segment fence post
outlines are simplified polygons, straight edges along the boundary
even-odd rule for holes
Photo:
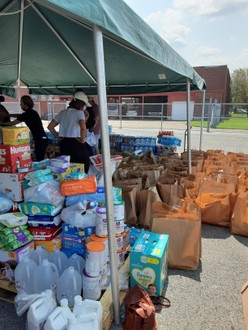
[[[122,104],[119,104],[119,108],[118,106],[119,110],[119,115],[120,117],[119,116],[120,120],[120,127],[118,128],[122,129]]]
[[[208,110],[208,115],[207,128],[207,132],[211,131],[210,130],[210,122],[211,116],[212,102],[212,98],[210,98],[210,100]]]
[[[161,112],[161,117],[160,130],[163,131],[163,116],[164,104],[161,104],[162,107]]]

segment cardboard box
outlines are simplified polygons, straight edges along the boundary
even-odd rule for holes
[[[18,168],[31,168],[32,164],[30,146],[29,144],[23,144],[18,146],[12,145],[0,145],[0,172],[7,173],[16,173],[18,170]]]
[[[61,249],[62,243],[62,239],[61,235],[59,235],[52,240],[51,241],[37,240],[34,241],[35,249],[38,246],[42,246],[49,252],[54,252],[56,248],[57,249]]]
[[[167,275],[168,263],[168,244],[169,236],[165,234],[160,234],[154,233],[147,231],[143,231],[139,236],[130,253],[130,283],[132,288],[136,283],[148,291],[149,284],[155,284],[157,289],[156,295],[161,295],[164,287]]]
[[[3,144],[6,145],[20,145],[28,143],[30,143],[30,135],[28,127],[15,127],[11,126],[13,127],[4,127],[2,128],[3,140]]]
[[[244,317],[245,327],[246,330],[248,329],[248,280],[243,286],[241,290],[242,296],[243,313]]]
[[[63,249],[72,250],[76,253],[77,253],[84,256],[86,255],[86,250],[85,241],[86,237],[90,236],[91,234],[95,233],[95,227],[90,227],[82,229],[64,223],[62,226],[62,245]]]
[[[4,251],[0,250],[0,260],[2,263],[7,262],[11,262],[16,261],[14,262],[19,263],[25,255],[26,256],[32,250],[34,250],[34,241],[31,241],[25,245],[15,250],[11,251]]]
[[[6,173],[0,173],[0,193],[4,194],[4,195],[12,200],[12,201],[19,202],[24,200],[24,182],[23,180],[26,173],[15,173],[17,174],[11,173],[12,174]]]

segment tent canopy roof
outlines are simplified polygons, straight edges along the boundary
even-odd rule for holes
[[[186,90],[186,79],[189,78],[191,82],[191,89],[205,89],[205,82],[183,58],[177,53],[157,34],[122,0],[40,0],[35,1],[23,0],[0,0],[0,38],[1,42],[0,63],[0,92],[10,95],[12,87],[20,80],[29,88],[30,93],[37,94],[70,94],[80,87],[84,89],[87,94],[96,94],[96,71],[93,34],[93,25],[99,26],[103,30],[106,84],[108,94],[125,94],[160,92]]]

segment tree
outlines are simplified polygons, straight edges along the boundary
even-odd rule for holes
[[[231,86],[232,102],[235,103],[245,103],[245,109],[248,117],[248,105],[247,107],[248,99],[248,68],[244,68],[246,69],[239,69],[235,70],[232,74],[231,81]]]

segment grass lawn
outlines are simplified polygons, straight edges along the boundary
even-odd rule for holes
[[[217,125],[211,128],[228,129],[233,129],[248,130],[248,118],[246,114],[231,114],[230,117],[227,118],[223,120]],[[195,127],[199,127],[201,126],[201,122],[199,121],[191,121],[191,126]],[[207,120],[204,120],[203,125],[204,128],[207,128]]]

